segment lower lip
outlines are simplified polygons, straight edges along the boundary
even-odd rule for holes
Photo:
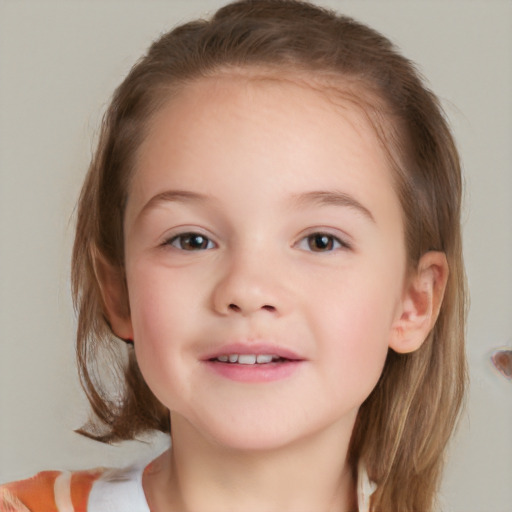
[[[254,383],[261,382],[270,382],[284,379],[290,377],[293,373],[297,371],[303,361],[290,361],[278,363],[274,363],[247,365],[234,363],[227,363],[212,361],[206,361],[206,363],[211,370],[223,377],[234,381],[243,382],[250,382]]]

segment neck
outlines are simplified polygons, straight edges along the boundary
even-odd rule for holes
[[[268,511],[277,512],[332,512],[351,512],[357,509],[355,491],[354,472],[347,462],[347,452],[351,432],[341,433],[338,427],[278,449],[243,451],[224,447],[206,440],[184,419],[173,415],[173,447],[159,458],[145,475],[144,486],[152,512],[165,512],[179,510],[185,512],[204,512],[240,510],[248,512]]]

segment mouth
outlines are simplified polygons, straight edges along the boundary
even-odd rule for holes
[[[224,346],[214,353],[208,354],[203,360],[211,370],[221,377],[242,382],[266,382],[284,379],[294,374],[305,360],[290,350],[273,345],[253,344],[233,344]]]
[[[265,354],[226,354],[224,355],[220,355],[214,358],[209,359],[209,361],[229,364],[250,365],[262,365],[274,363],[283,363],[290,360],[279,355]]]

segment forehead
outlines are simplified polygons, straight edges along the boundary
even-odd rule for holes
[[[269,124],[274,121],[288,116],[290,127],[294,121],[301,121],[293,125],[294,131],[304,127],[310,132],[319,128],[330,129],[334,139],[341,124],[350,124],[353,131],[359,135],[363,143],[373,147],[379,144],[386,158],[389,151],[381,135],[385,124],[381,115],[374,113],[385,110],[381,99],[359,80],[332,76],[324,74],[316,76],[309,71],[305,72],[255,68],[221,69],[212,76],[199,78],[180,85],[154,115],[148,124],[144,140],[139,151],[140,159],[148,156],[148,148],[174,127],[182,139],[199,134],[202,126],[227,121],[226,117],[231,116],[230,121],[239,121],[256,130],[260,124]],[[257,103],[257,108],[250,108]]]
[[[227,97],[235,105],[236,99],[241,99],[243,94],[249,95],[260,92],[264,95],[283,95],[292,101],[299,97],[303,109],[309,107],[322,108],[330,112],[338,112],[345,118],[349,117],[356,123],[366,124],[376,129],[378,124],[386,124],[382,113],[387,110],[385,102],[369,81],[367,84],[363,79],[322,71],[302,70],[288,67],[256,66],[230,66],[217,69],[210,75],[183,81],[171,86],[169,90],[168,99],[160,98],[161,107],[156,111],[149,123],[150,134],[160,118],[172,115],[178,116],[180,112],[210,100],[218,102]],[[378,128],[375,133],[380,132],[382,128]],[[287,108],[283,103],[281,109]],[[390,118],[392,113],[386,112]]]
[[[361,182],[374,182],[372,188],[385,184],[388,189],[391,181],[387,155],[365,109],[368,93],[354,94],[354,83],[344,87],[335,87],[319,80],[307,80],[303,75],[283,76],[261,73],[224,73],[200,79],[185,86],[156,113],[149,126],[147,135],[140,149],[131,189],[142,200],[152,194],[164,192],[166,187],[191,188],[203,194],[213,187],[235,188],[237,182],[253,177],[252,188],[265,189],[285,180],[298,193],[313,189],[325,190],[336,187],[335,175],[344,174],[347,187],[362,179],[357,174],[363,172],[369,174]]]

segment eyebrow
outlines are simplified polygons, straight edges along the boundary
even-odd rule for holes
[[[156,206],[158,203],[175,202],[204,202],[209,198],[205,195],[194,192],[182,190],[168,190],[155,195],[143,206],[138,215],[141,216],[145,212]]]
[[[293,197],[293,202],[295,202],[298,207],[303,207],[311,205],[328,205],[344,207],[352,209],[360,213],[371,221],[375,223],[375,219],[372,212],[351,195],[344,192],[334,191],[312,191],[306,193],[300,194]]]
[[[306,207],[310,205],[330,206],[328,205],[350,208],[362,214],[374,223],[375,219],[370,210],[360,203],[359,201],[349,194],[337,191],[312,191],[292,196],[292,201],[298,207]],[[155,195],[145,204],[139,213],[139,216],[159,203],[172,202],[207,202],[208,196],[194,192],[182,190],[168,190]]]

